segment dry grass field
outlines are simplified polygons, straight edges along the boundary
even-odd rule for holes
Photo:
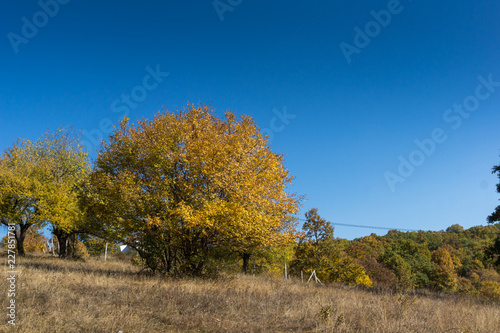
[[[224,276],[216,280],[202,280],[188,279],[182,280],[164,279],[137,274],[139,269],[126,262],[114,260],[106,262],[90,259],[85,262],[63,261],[56,258],[37,256],[30,256],[18,260],[18,274],[16,299],[17,309],[16,327],[8,326],[5,314],[0,327],[1,332],[242,332],[466,332],[500,332],[500,304],[436,294],[407,295],[389,292],[377,292],[336,285],[325,286],[260,276]],[[2,277],[0,285],[2,292],[2,309],[6,308],[8,287],[6,279]]]

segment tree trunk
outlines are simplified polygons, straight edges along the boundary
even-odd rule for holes
[[[32,224],[21,224],[20,223],[19,228],[20,229],[16,228],[15,233],[17,253],[21,256],[25,256],[24,244],[24,240],[26,236],[27,232],[29,228]]]
[[[243,258],[242,271],[245,275],[246,274],[248,273],[249,261],[250,261],[251,253],[246,252],[241,254],[242,260]]]
[[[59,258],[67,258],[69,254],[68,251],[67,242],[68,238],[69,240],[70,234],[58,229],[53,229],[53,234],[57,237],[59,246]]]

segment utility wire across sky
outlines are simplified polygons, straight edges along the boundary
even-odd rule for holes
[[[402,228],[389,227],[375,226],[362,225],[354,224],[339,223],[329,222],[333,225],[336,226],[340,226],[356,228],[372,229],[385,230],[390,230],[407,231],[411,232],[428,231],[433,231],[431,230],[422,230]],[[296,220],[303,222],[304,222],[308,221],[306,219],[298,218]],[[497,234],[498,232],[494,230],[492,232],[493,234]]]
[[[332,225],[336,226],[340,226],[358,228],[372,229],[385,230],[390,230],[407,231],[414,232],[423,231],[421,230],[403,228],[386,227],[374,226],[360,225],[356,224],[352,224],[340,223],[330,222]],[[304,219],[303,219],[302,220],[301,218],[296,220],[304,222],[308,221]]]

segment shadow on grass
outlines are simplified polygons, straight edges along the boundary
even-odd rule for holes
[[[95,265],[86,265],[86,262],[82,261],[74,261],[70,259],[59,259],[54,257],[34,256],[27,256],[18,261],[18,266],[49,272],[66,272],[115,277],[142,277],[151,276],[151,274],[144,270],[139,270],[135,271],[128,269],[124,269],[122,270],[111,267],[107,268],[96,267]],[[99,265],[106,265],[106,262],[100,262]],[[8,263],[2,263],[6,266]]]

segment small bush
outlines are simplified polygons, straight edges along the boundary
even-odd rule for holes
[[[492,300],[500,301],[500,283],[489,281],[485,282],[483,282],[479,292],[482,297],[487,299]]]

